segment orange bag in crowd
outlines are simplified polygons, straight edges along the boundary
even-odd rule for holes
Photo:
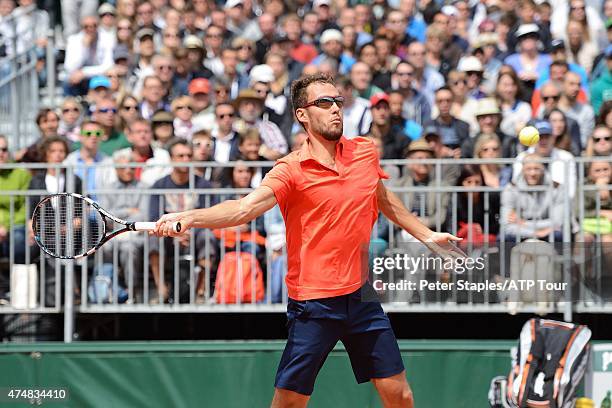
[[[263,281],[263,273],[256,258],[248,252],[241,252],[239,256],[236,252],[227,252],[221,261],[218,268],[215,286],[215,299],[217,303],[228,304],[232,304],[237,303],[239,298],[241,303],[250,303],[264,300],[265,291]]]

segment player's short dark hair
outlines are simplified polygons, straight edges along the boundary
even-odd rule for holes
[[[308,103],[307,97],[307,89],[311,84],[316,83],[326,83],[336,86],[333,78],[324,74],[318,73],[316,74],[303,76],[292,83],[291,88],[291,96],[292,104],[294,112]]]

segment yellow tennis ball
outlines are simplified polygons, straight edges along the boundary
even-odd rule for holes
[[[523,145],[528,146],[532,146],[538,143],[539,139],[539,132],[535,127],[531,126],[527,126],[522,129],[519,133],[519,140]]]

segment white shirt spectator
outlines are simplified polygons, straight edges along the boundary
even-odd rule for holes
[[[553,160],[549,165],[549,172],[553,181],[562,185],[565,184],[565,167],[568,166],[568,178],[569,182],[568,189],[570,200],[575,196],[577,181],[575,157],[570,153],[564,150],[556,148],[553,148],[549,159]],[[512,179],[515,184],[518,180],[522,171],[522,165],[524,157],[528,154],[535,152],[535,147],[531,147],[518,155],[513,166],[513,175]]]
[[[344,105],[344,136],[349,139],[367,134],[372,122],[372,116],[369,102],[364,98],[356,97],[352,106]]]
[[[69,37],[67,42],[64,66],[66,71],[69,75],[78,70],[82,70],[86,78],[98,75],[103,75],[114,63],[112,53],[116,41],[105,41],[103,37],[98,34],[96,43],[90,47],[86,47],[84,43],[84,31],[80,32]]]

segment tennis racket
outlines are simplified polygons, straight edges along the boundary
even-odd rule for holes
[[[32,216],[32,226],[34,233],[35,241],[44,252],[53,257],[63,259],[77,259],[90,255],[115,236],[130,231],[154,231],[156,222],[128,222],[118,218],[102,208],[99,204],[87,197],[74,193],[60,193],[45,197],[37,205]],[[112,227],[112,222],[124,227],[110,231],[106,230]],[[177,222],[174,226],[175,232],[180,232],[182,226]]]

